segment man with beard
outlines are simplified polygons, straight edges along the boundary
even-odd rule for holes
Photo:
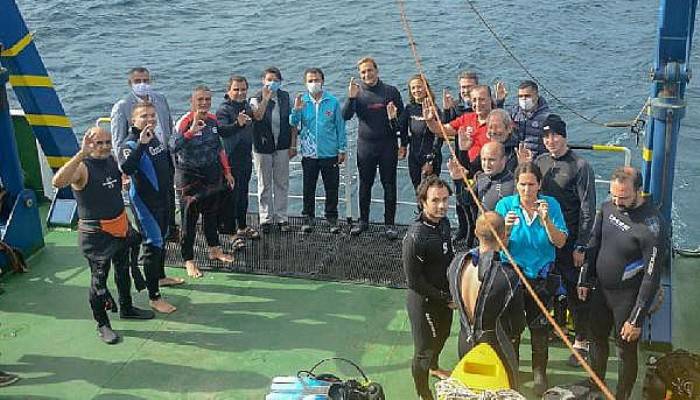
[[[578,289],[580,299],[584,301],[589,298],[590,315],[595,317],[590,319],[590,362],[593,369],[601,379],[605,378],[609,353],[609,337],[612,329],[620,360],[618,364],[618,383],[615,398],[621,400],[630,398],[637,376],[638,362],[638,344],[645,318],[656,295],[660,284],[660,270],[667,255],[667,228],[654,204],[643,196],[641,191],[642,181],[639,171],[631,167],[619,167],[612,175],[610,182],[610,201],[604,203],[596,214]]]
[[[414,355],[412,363],[412,373],[416,391],[422,400],[433,400],[434,397],[429,387],[428,379],[430,374],[442,379],[449,377],[449,371],[441,370],[438,365],[439,355],[450,332],[453,310],[457,307],[450,295],[447,270],[454,255],[449,221],[446,217],[451,190],[448,184],[434,175],[429,175],[421,182],[417,190],[417,198],[421,211],[417,221],[408,228],[402,247],[402,258],[407,281],[407,306],[414,343]]]
[[[81,249],[90,266],[92,278],[89,293],[89,299],[99,336],[106,344],[116,344],[121,337],[113,331],[106,310],[119,311],[121,318],[150,319],[155,316],[151,310],[142,310],[133,306],[130,292],[131,286],[128,265],[128,249],[126,240],[129,224],[121,192],[121,173],[112,154],[111,135],[102,128],[94,127],[85,132],[80,151],[58,170],[53,179],[53,185],[59,189],[70,185],[76,198],[79,218],[79,241]],[[107,277],[112,264],[114,265],[115,281],[119,296],[119,309],[107,287]]]

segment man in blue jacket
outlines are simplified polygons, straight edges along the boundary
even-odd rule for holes
[[[307,219],[302,228],[302,232],[312,232],[315,218],[315,194],[319,171],[322,177],[326,194],[325,209],[325,216],[331,226],[331,232],[336,234],[340,231],[337,224],[338,214],[339,165],[346,161],[346,138],[345,123],[338,100],[332,95],[323,89],[324,75],[320,68],[308,68],[304,73],[304,81],[308,92],[295,98],[294,107],[290,116],[290,124],[299,127],[299,152],[302,158],[303,178],[303,214]]]

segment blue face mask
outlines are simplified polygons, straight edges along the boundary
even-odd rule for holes
[[[266,86],[274,92],[278,91],[281,87],[281,81],[273,80],[275,81],[266,82]]]

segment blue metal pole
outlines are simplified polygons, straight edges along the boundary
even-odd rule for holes
[[[662,216],[670,231],[672,224],[671,214],[672,206],[672,196],[677,146],[681,119],[685,116],[686,104],[684,97],[686,85],[690,77],[690,69],[687,64],[691,48],[697,0],[661,0],[660,4],[656,54],[651,87],[651,110],[646,132],[645,147],[642,152],[644,163],[642,170],[643,174],[643,190],[645,195],[658,206]],[[672,258],[670,255],[662,267],[661,285],[664,292],[664,301],[659,310],[650,317],[650,323],[644,334],[645,340],[664,347],[670,347],[672,342]],[[668,239],[669,253],[672,252],[671,234]]]
[[[24,189],[22,171],[9,108],[6,85],[9,79],[9,72],[7,69],[0,67],[0,177],[5,188],[13,199]]]

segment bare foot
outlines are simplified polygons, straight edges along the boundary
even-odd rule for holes
[[[203,274],[196,265],[193,260],[190,260],[185,262],[185,268],[186,266],[188,276],[194,278],[200,278],[204,275]]]
[[[151,308],[158,312],[166,314],[169,314],[175,311],[176,311],[176,307],[175,307],[161,298],[156,300],[152,300],[148,303],[150,303]]]
[[[221,261],[227,263],[231,263],[235,260],[234,256],[223,252],[222,248],[217,246],[218,247],[210,247],[209,250],[209,259],[212,260],[216,260]]]
[[[441,380],[449,379],[451,375],[451,371],[438,368],[438,369],[433,370],[429,370],[430,375],[435,377]]]
[[[172,286],[184,284],[185,282],[186,281],[182,278],[176,277],[164,277],[166,278],[161,278],[159,281],[159,286],[162,287]]]

